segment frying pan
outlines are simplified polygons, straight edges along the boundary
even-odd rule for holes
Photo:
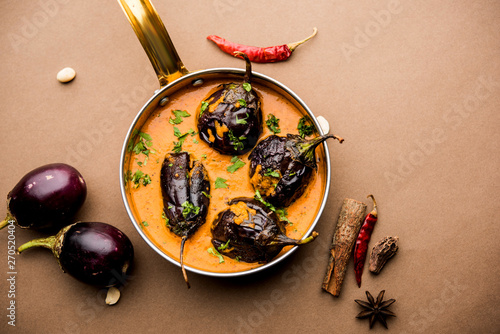
[[[245,69],[229,68],[215,68],[191,72],[186,69],[177,53],[171,40],[158,14],[149,0],[118,0],[130,23],[151,62],[160,83],[160,87],[146,103],[138,113],[132,123],[125,138],[121,153],[120,166],[120,185],[122,197],[127,212],[137,231],[149,246],[161,256],[175,265],[180,266],[178,261],[158,248],[155,244],[140,227],[140,220],[132,201],[124,177],[131,158],[131,152],[128,152],[127,147],[135,130],[140,131],[142,127],[155,110],[167,104],[169,96],[183,88],[190,86],[202,85],[204,81],[216,78],[221,78],[241,81],[245,73]],[[324,134],[316,118],[307,105],[290,89],[278,81],[260,73],[252,72],[252,81],[269,88],[282,95],[302,113],[309,116],[319,133]],[[296,250],[297,245],[287,252],[268,263],[256,268],[238,272],[220,273],[202,270],[185,265],[185,270],[204,275],[220,277],[228,277],[239,276],[254,273],[265,269],[282,261]],[[318,211],[304,237],[308,236],[314,229],[326,205],[330,184],[330,159],[327,145],[324,143],[320,146],[323,151],[326,167],[326,176],[323,191],[323,197]]]

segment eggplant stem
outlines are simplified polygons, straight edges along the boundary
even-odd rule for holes
[[[236,57],[241,57],[245,60],[246,64],[246,70],[244,78],[244,82],[249,83],[252,71],[251,68],[251,63],[248,57],[244,52],[238,51],[234,51],[233,54]]]
[[[291,149],[294,153],[296,158],[304,164],[313,167],[311,168],[316,168],[314,152],[317,146],[322,143],[326,140],[330,138],[337,139],[341,144],[345,139],[332,134],[328,134],[330,135],[325,135],[319,136],[309,140],[298,141],[294,141],[294,145],[291,145]]]
[[[319,234],[317,232],[313,231],[311,235],[311,236],[308,237],[302,240],[301,239],[299,243],[296,244],[299,245],[306,244],[313,241]]]
[[[187,236],[183,236],[181,240],[180,261],[181,268],[185,282],[186,282],[188,290],[190,287],[190,285],[188,280],[186,271],[184,267],[183,254],[184,246],[186,239],[187,241]]]
[[[22,245],[17,249],[17,253],[19,254],[28,249],[35,247],[43,247],[52,250],[54,249],[56,242],[56,236],[49,236],[51,237],[35,239],[28,242]]]
[[[338,143],[343,143],[344,139],[341,137],[335,136],[337,135],[332,135],[331,139],[332,138],[336,139],[340,142]]]
[[[308,37],[300,41],[299,41],[292,43],[287,44],[288,48],[293,52],[295,49],[295,48],[304,43],[315,36],[316,35],[318,30],[317,29],[315,26],[313,29],[313,33]]]
[[[306,152],[313,152],[316,147],[320,144],[326,140],[330,138],[337,139],[341,144],[344,140],[344,139],[335,135],[331,134],[327,135],[319,136],[310,140],[308,140],[303,143],[299,144],[301,146],[300,147],[299,151]]]
[[[301,245],[306,244],[311,242],[318,236],[317,232],[313,231],[311,235],[311,236],[301,240],[292,239],[288,237],[285,235],[278,235],[274,241],[272,241],[268,244],[269,246],[280,245],[286,246],[289,245]]]
[[[343,143],[344,139],[333,134],[327,134],[329,135],[325,135],[314,138],[309,141],[309,144],[314,147],[318,145],[327,139],[331,138],[335,139],[339,141],[339,143]]]
[[[0,224],[0,230],[7,226],[11,221],[15,222],[15,220],[13,216],[9,213],[7,213],[7,215],[5,219],[6,220],[1,221]]]

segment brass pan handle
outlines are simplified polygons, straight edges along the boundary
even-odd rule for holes
[[[165,27],[152,3],[148,0],[118,0],[118,1],[126,15],[153,66],[158,78],[161,87],[180,77],[188,72],[177,53]]]

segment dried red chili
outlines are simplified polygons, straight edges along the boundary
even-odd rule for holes
[[[207,39],[214,42],[222,51],[231,55],[238,51],[246,54],[251,62],[262,63],[267,63],[283,61],[290,57],[295,48],[307,41],[316,35],[317,31],[317,28],[313,28],[313,33],[308,37],[298,42],[275,46],[267,47],[258,47],[239,44],[228,41],[216,35],[211,35],[207,37]]]
[[[354,251],[354,267],[356,280],[359,287],[361,286],[361,278],[362,274],[367,253],[368,246],[373,230],[378,218],[377,204],[372,194],[366,197],[372,198],[374,205],[372,211],[366,216],[357,238]]]

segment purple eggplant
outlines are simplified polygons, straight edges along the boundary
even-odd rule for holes
[[[334,135],[324,135],[308,140],[301,137],[300,135],[289,134],[285,137],[272,135],[259,142],[252,152],[249,156],[250,161],[250,177],[252,185],[266,201],[277,207],[287,207],[303,194],[313,174],[313,172],[317,167],[315,159],[315,150],[317,146],[329,138],[338,139],[341,144],[344,140]]]
[[[7,195],[7,201],[8,211],[6,219],[0,223],[0,229],[4,227],[12,220],[19,226],[23,228],[44,229],[54,229],[58,230],[64,226],[69,224],[77,212],[82,206],[86,198],[87,190],[86,184],[81,174],[74,167],[61,163],[54,163],[39,167],[31,171],[24,176]]]
[[[262,131],[262,116],[261,105],[259,97],[250,84],[251,72],[251,64],[244,52],[239,54],[246,60],[246,74],[242,83],[231,83],[220,85],[215,92],[210,95],[201,103],[201,107],[198,116],[198,128],[200,137],[211,147],[223,154],[230,155],[240,155],[246,153],[254,147]]]
[[[312,235],[302,240],[297,240],[286,237],[285,222],[280,220],[276,214],[260,202],[250,198],[235,198],[229,202],[229,208],[219,213],[211,226],[212,238],[212,244],[217,249],[220,254],[246,262],[252,263],[255,262],[265,263],[270,261],[279,254],[283,247],[290,245],[302,245],[312,241],[319,235],[312,231]]]
[[[109,224],[97,222],[77,222],[62,229],[54,236],[32,240],[17,248],[19,253],[34,247],[43,247],[51,249],[59,264],[61,269],[84,283],[100,287],[109,287],[122,284],[129,274],[133,260],[134,254],[133,245],[127,236],[117,228]]]
[[[181,238],[180,257],[180,263],[182,272],[188,288],[190,287],[184,265],[183,258],[184,246],[187,239],[198,230],[199,227],[205,223],[206,218],[210,201],[210,184],[208,173],[203,164],[199,161],[194,161],[191,167],[189,154],[185,152],[167,153],[163,162],[160,175],[160,182],[164,206],[164,212],[167,219],[167,226],[169,230]]]

